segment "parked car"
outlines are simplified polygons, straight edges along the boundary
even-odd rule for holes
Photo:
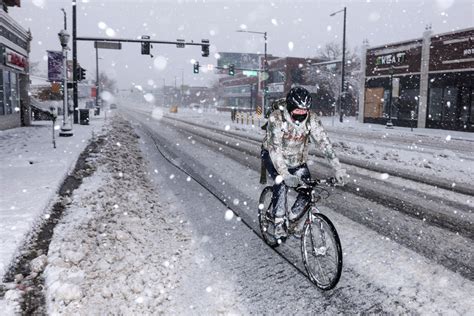
[[[114,104],[110,104],[110,109],[117,109],[117,105],[113,103]]]
[[[195,110],[199,110],[201,108],[200,104],[196,103],[191,103],[190,106],[191,109]]]

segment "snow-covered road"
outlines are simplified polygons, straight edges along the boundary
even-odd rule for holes
[[[257,199],[263,186],[259,184],[259,144],[251,138],[230,132],[228,128],[201,127],[134,108],[122,108],[105,135],[100,136],[95,150],[86,152],[84,168],[88,170],[81,186],[70,196],[58,199],[65,209],[65,214],[55,229],[48,253],[30,262],[30,275],[15,276],[15,282],[7,284],[6,301],[18,302],[19,293],[31,299],[30,291],[35,285],[40,291],[44,280],[46,308],[39,297],[31,311],[65,314],[148,314],[159,313],[182,314],[329,314],[378,313],[401,314],[469,314],[474,308],[474,303],[469,299],[474,291],[471,197],[396,176],[380,177],[380,173],[349,164],[345,164],[352,181],[343,188],[332,189],[330,198],[320,203],[321,211],[332,219],[340,235],[344,256],[343,276],[335,289],[327,292],[320,291],[307,279],[301,260],[299,240],[292,238],[276,249],[269,248],[260,237],[257,219]],[[310,164],[311,174],[321,177],[329,175],[331,171],[322,159],[316,157]]]
[[[474,287],[472,281],[442,267],[450,264],[443,262],[443,257],[452,257],[458,262],[472,268],[472,239],[460,236],[450,231],[403,214],[398,211],[347,192],[341,193],[335,192],[325,211],[335,222],[342,239],[345,256],[345,265],[342,279],[336,290],[328,294],[324,294],[324,303],[309,302],[301,305],[310,310],[321,311],[321,306],[330,306],[340,311],[372,311],[437,313],[456,312],[462,314],[474,309],[468,298]],[[197,178],[206,179],[210,188],[225,196],[233,203],[233,207],[246,222],[256,224],[256,200],[260,189],[256,168],[251,169],[247,167],[255,158],[245,154],[245,150],[238,151],[231,148],[221,148],[213,142],[191,134],[181,126],[174,127],[165,120],[153,120],[150,115],[145,115],[135,112],[132,120],[141,122],[163,148],[179,158],[180,163],[189,167]],[[298,243],[290,242],[279,250],[298,266],[300,261]],[[299,292],[302,283],[284,282],[294,292]],[[225,213],[209,209],[209,216],[218,216],[225,217]],[[169,184],[177,181],[176,172],[163,176],[170,178]],[[298,275],[288,263],[284,274]],[[308,294],[308,285],[300,294],[309,298],[319,292]],[[281,270],[268,263],[267,268],[275,273]],[[178,186],[183,192],[193,192],[185,186]],[[278,283],[278,276],[273,280],[266,279],[266,284],[273,282]],[[245,280],[238,279],[238,284],[245,284]],[[239,242],[246,243],[245,234]],[[288,301],[294,301],[295,297],[289,297]],[[334,212],[331,208],[339,210]]]

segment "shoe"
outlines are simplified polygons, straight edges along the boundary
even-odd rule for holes
[[[304,226],[306,222],[306,217],[303,217],[298,220],[299,221],[291,222],[290,223],[290,230],[292,231],[292,235],[297,238],[301,238],[303,233]]]
[[[284,218],[278,217],[280,218],[275,218],[275,226],[274,237],[277,239],[286,239],[287,235],[288,236],[286,223],[286,219]]]

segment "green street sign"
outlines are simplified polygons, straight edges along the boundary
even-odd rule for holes
[[[244,69],[243,74],[248,77],[258,76],[258,71],[250,70],[245,70]]]

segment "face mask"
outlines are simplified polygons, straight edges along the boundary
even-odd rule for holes
[[[300,109],[296,109],[291,112],[291,117],[296,121],[301,122],[305,120],[307,116],[307,110]]]
[[[293,114],[292,117],[295,121],[297,121],[301,122],[305,120],[307,116],[307,114]]]

